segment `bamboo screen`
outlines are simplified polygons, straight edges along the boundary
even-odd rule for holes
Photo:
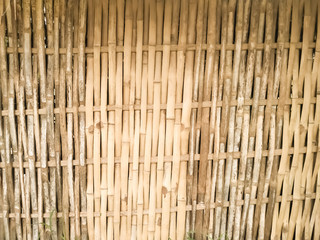
[[[0,111],[0,239],[184,239],[320,239],[320,133],[320,36],[320,4],[317,0],[77,0],[0,0],[0,78],[1,82]]]

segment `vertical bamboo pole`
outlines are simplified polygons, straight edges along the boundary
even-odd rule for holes
[[[285,3],[281,2],[279,4],[279,30],[277,54],[275,70],[274,82],[273,89],[273,98],[277,98],[279,93],[278,93],[280,85],[280,80],[282,65],[285,59],[283,51],[284,46],[283,45],[284,40],[285,18]],[[276,184],[277,186],[276,178],[276,174],[278,170],[279,162],[279,158],[280,157],[276,156],[273,163],[272,168],[271,178],[270,180],[269,199],[266,218],[267,219],[265,227],[265,237],[268,238],[270,237],[271,227],[272,227],[271,223],[275,203],[276,191]],[[276,109],[274,105],[272,108],[272,114],[276,114],[277,120],[276,118],[275,131],[275,149],[280,148],[281,140],[282,121],[282,117],[281,104],[283,107],[283,103],[279,102],[277,114],[276,113]]]
[[[60,64],[59,77],[59,105],[60,129],[62,156],[62,160],[68,160],[68,137],[67,132],[66,109],[66,102],[67,104],[66,97],[66,55],[61,55],[59,63]],[[63,234],[66,239],[69,239],[69,206],[68,175],[68,170],[65,165],[62,169],[62,200],[63,222]],[[62,0],[59,7],[61,23],[60,32],[60,47],[66,47],[66,29],[67,31],[66,24],[66,1]]]
[[[258,32],[259,27],[258,23],[258,19],[261,6],[261,2],[253,1],[251,11],[251,23],[249,37],[249,41],[250,47],[248,51],[246,71],[245,101],[252,97],[253,104],[252,102],[251,117],[250,114],[250,106],[244,106],[243,127],[242,138],[246,142],[241,147],[243,166],[244,168],[241,170],[245,171],[244,192],[244,202],[242,212],[240,230],[240,239],[243,239],[245,234],[245,224],[247,220],[248,208],[249,203],[250,199],[250,181],[252,170],[253,159],[247,156],[248,151],[253,151],[256,134],[257,103],[259,94],[260,86],[260,77],[253,80],[254,68],[257,57],[256,56],[256,51],[255,46],[257,42]]]
[[[19,146],[19,153],[22,155],[23,150],[25,158],[28,162],[28,160],[27,133],[25,115],[24,111],[25,107],[24,103],[25,97],[25,85],[24,70],[23,57],[24,56],[20,55],[20,71],[19,75],[21,81],[16,83],[16,87],[18,92],[18,99],[19,119],[19,123],[21,130],[21,141],[23,146]],[[29,211],[29,207],[27,205],[27,195],[28,197],[27,189],[26,185],[24,190],[24,188],[21,189],[22,199],[22,204],[24,211],[23,211],[26,215],[23,227],[23,235],[24,239],[31,239],[31,227],[29,223],[31,222]],[[23,36],[24,25],[23,27],[22,20],[23,16],[22,15],[22,5],[21,1],[18,1],[16,6],[17,8],[17,21],[19,36]],[[29,176],[29,171],[27,168],[25,171],[25,177],[20,179],[21,183],[21,186],[24,186],[26,182],[25,181]],[[23,176],[23,158],[21,163],[19,161],[20,176]],[[22,41],[22,37],[19,40],[19,46],[23,45]],[[28,231],[28,236],[27,234]]]
[[[170,41],[172,14],[172,1],[171,0],[163,2],[161,1],[160,3],[162,8],[164,3],[163,41],[164,47],[163,51],[162,66],[161,72],[159,72],[159,76],[155,76],[161,78],[160,83],[161,92],[160,101],[161,104],[166,104],[167,100],[168,84],[168,77],[170,58]],[[164,172],[164,158],[165,144],[166,110],[160,110],[159,138],[158,143],[158,151],[157,174],[157,180],[156,193],[157,191],[156,207],[157,209],[161,208],[162,204],[162,193],[161,191],[163,182]],[[161,213],[157,213],[155,219],[156,226],[155,227],[155,239],[160,239],[161,235]],[[161,33],[157,34],[157,44],[161,43]],[[158,17],[162,16],[161,12]],[[159,26],[156,31],[159,31]]]
[[[139,162],[140,137],[140,128],[141,110],[135,110],[135,118],[133,156],[133,164],[132,168],[133,174],[132,178],[133,178],[132,202],[133,206],[132,210],[137,212],[137,216],[133,216],[132,223],[132,230],[131,228],[132,233],[131,237],[134,239],[140,236],[140,232],[138,228],[138,224],[140,220],[140,206],[138,206],[138,202],[142,196],[138,194],[140,189],[139,186],[139,174],[141,170]],[[142,53],[143,31],[143,22],[142,15],[143,11],[142,0],[137,1],[133,1],[133,5],[137,10],[137,21],[136,26],[137,24],[136,43],[136,64],[135,81],[136,79],[135,86],[136,84],[135,93],[135,103],[140,105],[141,101],[141,91],[142,63]]]
[[[270,71],[268,79],[268,91],[267,96],[268,96],[266,108],[265,113],[264,130],[263,135],[263,144],[268,145],[268,155],[266,160],[265,179],[263,183],[263,198],[267,198],[268,193],[269,189],[269,184],[272,168],[274,158],[275,148],[275,117],[271,110],[272,106],[271,106],[273,98],[273,90],[274,74],[275,56],[274,51],[272,48],[271,53]],[[265,220],[267,205],[265,202],[261,207],[261,213],[259,223],[259,233],[258,238],[261,239],[264,237],[265,225]],[[272,16],[277,16],[277,8],[274,7],[274,3],[269,3],[269,8],[273,8],[273,12]],[[272,28],[271,39],[274,38],[276,22],[274,20],[272,23]],[[263,169],[263,163],[261,167]],[[261,177],[263,178],[263,174]]]
[[[1,147],[1,157],[5,167],[3,170],[3,215],[6,219],[5,220],[5,239],[15,238],[15,223],[14,219],[9,219],[9,213],[14,211],[14,190],[13,186],[12,165],[10,157],[10,137],[9,128],[14,127],[9,125],[9,117],[4,115],[2,124],[2,118],[0,124],[1,131],[0,135]],[[0,6],[0,12],[2,16],[0,26],[0,54],[1,64],[0,68],[1,86],[1,90],[2,104],[3,110],[8,110],[12,113],[12,106],[10,106],[13,99],[9,99],[10,83],[8,82],[8,78],[13,82],[11,78],[12,77],[8,77],[8,73],[12,74],[13,60],[12,55],[9,59],[9,71],[8,71],[7,66],[6,46],[5,33],[7,27],[9,33],[12,30],[8,23],[6,25],[6,20],[4,16],[5,10],[6,8],[10,9],[10,5],[6,4],[5,5],[3,1]],[[11,37],[7,40],[10,45],[12,44],[12,39]],[[9,11],[6,13],[9,20],[11,16]],[[11,118],[12,114],[9,115]],[[14,119],[10,119],[11,121]],[[13,122],[11,125],[15,123]]]
[[[207,194],[209,185],[207,181],[210,174],[211,176],[211,172],[208,172],[208,168],[203,165],[208,165],[209,142],[208,140],[209,138],[208,129],[203,131],[207,134],[202,134],[201,138],[202,136],[205,140],[202,144],[202,139],[200,139],[200,133],[201,127],[204,128],[208,127],[209,121],[209,115],[205,121],[202,117],[203,112],[202,105],[204,99],[204,94],[207,100],[210,95],[210,86],[206,85],[204,73],[204,61],[205,63],[204,53],[202,50],[202,44],[205,43],[206,37],[207,6],[207,1],[199,1],[197,6],[196,41],[195,61],[194,68],[193,92],[192,101],[198,101],[196,132],[196,152],[198,153],[200,148],[200,156],[199,169],[196,163],[194,170],[198,169],[199,173],[204,173],[204,177],[199,178],[199,183],[194,174],[193,193],[192,191],[193,202],[196,203],[196,198],[197,196],[200,203],[205,204]],[[206,209],[194,212],[195,208],[193,208],[193,214],[195,218],[195,230],[198,235],[200,231],[203,236],[207,236],[207,231],[204,216]],[[202,186],[200,187],[200,181],[202,181]],[[197,109],[193,109],[194,112]],[[206,88],[204,91],[204,86]],[[197,190],[196,187],[199,187]]]
[[[79,72],[78,76],[79,82],[79,105],[84,107],[85,101],[85,51],[86,31],[87,9],[87,0],[81,0],[79,3],[79,38],[78,42],[79,46],[79,56],[78,54]],[[86,146],[85,141],[85,112],[81,112],[79,115],[79,145],[80,143],[79,150],[79,159],[80,167],[79,165],[80,189],[80,205],[81,203],[80,212],[87,212],[87,206],[86,191],[87,187],[86,170],[86,158],[85,160],[86,155],[85,146]],[[87,239],[87,220],[85,217],[81,217],[81,240]]]
[[[131,66],[131,56],[132,34],[132,3],[130,0],[126,2],[125,9],[125,21],[124,44],[124,65],[123,69],[124,73],[123,78],[123,104],[129,104],[130,98],[130,88]],[[123,111],[123,120],[122,124],[123,128],[122,140],[121,165],[121,211],[127,211],[128,197],[128,164],[130,147],[130,143],[129,136],[130,136],[129,129],[129,111]],[[122,215],[121,220],[120,229],[121,227],[120,238],[123,239],[127,234],[127,217]]]
[[[192,86],[193,77],[194,51],[186,51],[185,60],[183,51],[179,51],[177,54],[177,72],[176,103],[180,103],[183,102],[182,110],[178,109],[175,110],[175,124],[178,128],[180,124],[180,135],[173,137],[180,137],[180,154],[183,155],[188,153],[190,125],[192,94],[193,88],[188,86]],[[191,44],[195,43],[195,30],[196,24],[197,2],[192,0],[189,4],[182,0],[181,11],[180,25],[181,37],[179,37],[179,44]],[[179,172],[179,180],[177,202],[178,200],[178,211],[177,215],[178,221],[178,228],[177,230],[178,234],[177,239],[182,239],[184,234],[186,205],[186,184],[187,162],[181,162]],[[183,93],[181,92],[183,87]]]
[[[94,102],[94,106],[101,106],[100,83],[100,57],[101,35],[101,31],[102,9],[102,5],[101,1],[97,0],[94,3],[94,11],[95,15],[94,18],[94,41],[93,45],[94,49],[93,64],[93,80]],[[94,167],[93,171],[94,175],[93,179],[94,191],[94,212],[100,212],[100,202],[101,198],[100,191],[100,185],[101,181],[100,172],[100,131],[101,127],[100,116],[100,112],[94,112],[94,140],[93,155]],[[94,234],[95,238],[100,239],[100,217],[95,217],[95,232]]]
[[[34,147],[35,155],[35,164],[41,164],[41,128],[39,118],[40,118],[39,113],[40,93],[39,95],[40,83],[40,72],[38,66],[38,55],[34,54],[32,57],[32,68],[33,72],[32,74],[33,78],[32,87],[33,112],[34,122],[34,139],[35,149]],[[38,187],[37,185],[38,205],[38,222],[40,223],[39,227],[40,239],[44,239],[45,235],[45,227],[43,217],[44,204],[43,203],[43,191],[41,173],[41,168],[36,168],[37,178]],[[32,0],[31,2],[32,10],[32,16],[34,16],[32,19],[32,24],[36,26],[36,1]],[[36,49],[38,47],[37,34],[34,34],[33,45]]]
[[[73,35],[73,14],[74,10],[73,9],[74,5],[72,0],[67,3],[67,10],[66,33],[66,67],[65,72],[66,78],[67,102],[66,103],[68,108],[73,108],[73,93],[72,88],[73,90],[72,67],[72,57]],[[73,113],[67,113],[67,150],[68,148],[67,155],[67,176],[69,200],[69,211],[75,213],[74,191],[73,168],[73,153],[74,149],[73,144],[73,134],[74,136],[73,127]],[[75,217],[70,218],[70,238],[73,239],[75,238]]]
[[[213,65],[212,87],[212,95],[211,93],[212,102],[210,108],[211,108],[210,119],[210,127],[209,148],[209,152],[214,154],[213,155],[212,172],[210,196],[210,206],[215,202],[215,197],[216,183],[218,162],[219,148],[220,111],[217,107],[218,95],[218,68],[219,60],[218,55],[214,58]],[[216,26],[216,34],[215,43],[218,43],[220,38],[221,20],[221,1],[217,1],[215,6],[216,10],[216,17],[214,22]],[[211,209],[209,217],[209,223],[208,236],[212,238],[214,235],[214,217],[215,213],[214,209]]]
[[[238,88],[241,56],[242,37],[243,25],[244,1],[239,1],[237,7],[237,17],[235,42],[236,42],[233,67],[231,90],[231,95],[230,93],[231,100],[236,100]],[[235,209],[235,203],[238,169],[238,159],[228,156],[232,162],[230,177],[230,202],[228,218],[226,236],[232,237]],[[239,152],[239,144],[240,138],[239,129],[238,132],[235,128],[236,107],[232,106],[230,109],[230,120],[228,132],[228,152]]]
[[[222,111],[221,113],[222,123],[221,121],[220,148],[220,152],[228,152],[232,151],[233,145],[232,141],[233,135],[233,126],[230,114],[229,104],[232,97],[231,93],[236,83],[232,75],[232,51],[226,51],[225,56],[226,60],[225,65],[225,69],[221,68],[221,72],[225,72],[221,77],[224,79]],[[232,162],[231,154],[227,154],[227,157],[225,165],[225,173],[220,176],[218,174],[218,181],[217,183],[219,188],[219,178],[221,177],[222,182],[224,177],[224,180],[222,194],[222,199],[223,203],[227,201],[229,193],[231,172]],[[235,7],[236,1],[232,1],[228,3],[227,10],[228,16],[226,24],[226,43],[230,43],[233,42],[234,23]],[[221,214],[222,219],[221,220],[220,235],[226,235],[227,212],[225,207],[223,207]],[[220,160],[219,165],[218,173],[220,174],[220,164]],[[222,29],[222,35],[224,32],[223,27]],[[224,164],[224,160],[222,160],[222,164]]]
[[[108,53],[101,53],[101,67],[102,65],[101,72],[101,146],[102,144],[101,153],[101,157],[105,159],[107,158],[108,154],[107,148],[108,144],[108,118],[106,108],[107,104],[108,82]],[[107,240],[107,214],[106,216],[107,208],[108,187],[107,176],[107,164],[102,164],[101,169],[101,239]],[[102,46],[108,45],[108,24],[109,20],[108,5],[108,1],[102,1],[102,27],[101,31],[102,37],[101,42]]]
[[[129,132],[130,144],[129,151],[130,159],[133,160],[135,135],[135,114],[134,105],[135,101],[136,83],[136,53],[132,53],[131,62],[130,80],[129,115]],[[132,237],[133,215],[133,192],[135,187],[133,184],[133,164],[131,160],[129,164],[128,187],[128,198],[127,202],[128,202],[127,212],[128,212],[126,225],[127,229],[127,235]],[[135,0],[132,3],[132,46],[136,48],[137,34],[137,1]]]
[[[110,106],[115,105],[115,85],[116,81],[115,77],[116,71],[116,18],[116,1],[110,1],[109,6],[109,18],[108,41],[109,51],[108,55],[109,59],[109,91],[108,100]],[[108,120],[108,155],[108,166],[107,164],[108,172],[108,177],[107,181],[108,185],[108,211],[113,212],[114,208],[114,155],[114,149],[115,135],[114,137],[115,129],[115,111],[109,111]],[[114,237],[113,232],[114,229],[113,224],[113,219],[115,218],[111,215],[108,219],[107,230],[107,239],[111,239]]]
[[[160,110],[160,103],[166,103],[167,97],[167,89],[168,75],[170,56],[170,47],[165,45],[164,49],[162,63],[161,62],[161,56],[158,52],[156,53],[156,69],[154,86],[156,91],[154,100],[159,109],[160,113],[154,108],[155,117],[154,120],[153,132],[154,139],[157,135],[156,131],[159,131],[159,139],[156,139],[153,143],[153,157],[154,155],[155,149],[158,149],[157,176],[157,181],[156,190],[157,194],[156,205],[156,209],[161,208],[162,202],[162,190],[161,192],[163,181],[163,160],[164,155],[165,137],[165,122],[166,114],[165,110]],[[161,44],[162,38],[162,29],[163,7],[165,5],[164,10],[163,37],[164,35],[163,42],[165,44],[170,44],[170,37],[172,12],[172,2],[170,1],[165,2],[161,1],[157,3],[157,44]],[[155,238],[160,240],[161,228],[161,214],[156,214],[155,219]],[[157,126],[158,122],[156,122],[158,118],[158,113],[160,116],[160,124],[161,125]],[[155,146],[156,142],[155,141],[158,141],[158,146]],[[158,89],[158,80],[160,84]],[[157,66],[161,66],[162,64],[162,69]],[[151,186],[152,188],[156,186]]]
[[[216,25],[215,27],[216,19],[216,7],[217,1],[209,1],[207,6],[208,12],[207,19],[208,17],[207,43],[208,45],[206,60],[206,63],[203,88],[203,101],[210,101],[210,99],[212,92],[211,90],[214,66],[214,62],[216,58],[215,54],[216,32]],[[212,237],[210,229],[213,224],[211,226],[210,217],[211,211],[210,200],[211,196],[212,176],[212,165],[213,167],[212,161],[209,161],[207,167],[206,191],[205,200],[205,206],[206,208],[204,212],[204,224],[203,229],[205,236]],[[203,117],[208,119],[208,129],[206,130],[208,133],[208,150],[207,154],[210,154],[212,151],[212,143],[210,137],[210,108],[206,109],[203,109],[202,113]]]
[[[252,171],[249,182],[251,182],[250,199],[256,199],[257,188],[258,186],[260,168],[262,159],[263,131],[264,106],[258,106],[257,120],[255,120],[256,130],[255,154],[254,158],[253,169],[249,169]],[[266,93],[268,73],[268,66],[269,62],[265,62],[264,68],[263,70],[262,63],[262,50],[258,51],[257,52],[255,70],[255,85],[260,86],[256,98],[254,98],[253,106],[256,110],[259,101],[265,99]],[[259,22],[258,33],[257,39],[258,43],[262,43],[265,29],[266,1],[262,1],[260,8]],[[253,232],[253,222],[254,208],[253,204],[249,204],[249,209],[248,211],[246,235],[248,238],[252,238]],[[270,50],[266,44],[265,53],[265,57],[270,57]],[[270,29],[269,32],[266,32],[267,36],[270,36]]]
[[[115,99],[115,103],[117,106],[121,106],[123,101],[123,94],[122,90],[123,86],[122,80],[123,81],[123,52],[116,52],[116,81],[115,88],[116,94]],[[117,20],[116,39],[116,46],[123,46],[124,36],[124,0],[117,0],[117,15],[116,22]],[[122,111],[120,107],[116,108],[115,115],[115,157],[121,157],[122,146],[121,142],[122,138]],[[115,239],[120,239],[120,207],[121,203],[120,196],[120,191],[115,191],[114,212],[114,235]],[[114,171],[115,173],[115,189],[120,189],[121,181],[121,164],[117,163],[116,162]]]
[[[141,138],[140,136],[141,141],[140,148],[141,157],[145,158],[146,147],[147,123],[147,114],[148,92],[148,52],[144,50],[142,57],[142,77],[141,108],[141,126],[140,130]],[[140,199],[138,199],[139,209],[138,208],[139,213],[138,226],[138,233],[142,235],[137,238],[147,239],[147,229],[146,227],[148,218],[143,214],[143,210],[147,209],[149,202],[147,201],[148,197],[146,190],[146,186],[147,182],[144,182],[148,174],[147,169],[148,169],[145,165],[144,160],[141,166],[139,176],[139,189],[140,187],[139,195]],[[149,22],[150,24],[149,15],[150,8],[149,10],[150,1],[143,1],[143,16],[142,14],[143,20],[143,44],[147,45],[149,37]]]
[[[273,17],[272,1],[266,1],[266,18],[265,41],[266,45],[264,49],[263,63],[261,77],[261,84],[262,82],[260,93],[260,98],[261,100],[266,98],[266,90],[268,86],[268,79],[270,78],[269,73],[271,57],[271,49],[272,33]],[[266,158],[262,157],[259,161],[261,161],[261,166],[259,172],[253,169],[253,175],[258,174],[259,182],[257,183],[258,187],[257,199],[257,203],[254,215],[253,226],[253,239],[257,238],[257,233],[260,216],[262,200],[263,196],[266,166]],[[267,144],[266,137],[264,134],[268,135],[264,130],[264,122],[266,122],[265,118],[267,118],[267,114],[264,106],[259,106],[258,115],[257,135],[262,135],[262,141],[261,145],[262,149],[260,150],[267,150]],[[250,213],[251,210],[249,208],[249,216],[254,213]],[[254,208],[251,205],[250,208]],[[257,53],[260,55],[261,53]]]
[[[80,161],[80,150],[79,127],[79,117],[78,113],[79,103],[79,85],[78,81],[79,65],[79,61],[78,54],[75,54],[73,60],[73,72],[72,76],[73,80],[72,93],[72,97],[74,120],[74,125],[73,123],[74,131],[74,153],[75,159]],[[80,239],[81,235],[80,224],[80,198],[79,194],[80,186],[80,170],[78,165],[75,166],[74,183],[74,201],[75,223],[75,238]],[[73,25],[74,23],[73,47],[79,47],[78,43],[79,39],[79,1],[75,1],[74,4]]]
[[[23,11],[24,33],[24,46],[23,44],[24,52],[24,70],[26,85],[26,95],[27,109],[33,109],[32,96],[32,80],[31,57],[31,41],[30,16],[30,0],[24,0],[22,7]],[[30,180],[30,187],[31,205],[33,213],[38,211],[38,207],[36,191],[36,174],[35,170],[34,141],[34,136],[33,125],[34,120],[32,115],[28,115],[27,117],[28,141],[27,145],[28,149],[28,157]],[[38,237],[38,219],[34,218],[32,222],[32,234],[35,239],[39,238]]]
[[[60,99],[60,67],[59,69],[60,63],[59,49],[60,43],[59,39],[60,37],[59,27],[60,17],[60,0],[56,0],[58,1],[54,1],[54,76],[55,82],[54,81],[55,107],[59,107]],[[57,212],[62,212],[62,193],[61,164],[61,160],[60,125],[60,114],[55,114],[54,136],[55,152],[56,172],[56,176],[57,208]],[[58,224],[58,228],[57,235],[60,236],[62,235],[63,225],[63,219],[59,217]]]
[[[168,82],[167,104],[166,115],[166,124],[164,148],[164,152],[165,156],[172,156],[173,131],[174,123],[174,107],[175,103],[176,81],[176,53],[171,51],[170,58],[168,65],[170,61],[170,63],[167,75],[165,74],[166,68],[163,61],[162,76],[162,86],[165,87],[165,82]],[[171,162],[164,162],[164,169],[161,192],[162,198],[162,205],[161,228],[161,239],[165,239],[168,238],[169,228],[169,224],[170,193],[171,171]],[[173,14],[172,24],[167,27],[170,27],[171,35],[172,42],[177,43],[178,41],[178,36],[177,32],[178,28],[178,15],[174,16]],[[180,1],[176,1],[172,7],[172,11],[179,11]],[[167,35],[169,30],[164,31],[164,43],[168,39]],[[165,7],[165,12],[168,7],[170,11],[170,2],[166,2]],[[162,158],[158,151],[159,160],[158,164],[161,164]],[[165,13],[165,17],[169,17],[166,11]],[[158,143],[160,144],[160,138]],[[159,152],[160,150],[160,145],[159,146]],[[166,28],[166,22],[165,25]]]
[[[161,82],[162,60],[162,52],[156,52],[155,57],[153,79],[153,112],[152,135],[152,151],[151,155],[153,159],[158,154],[159,135],[160,115],[161,91]],[[157,195],[157,163],[151,162],[150,185],[150,195],[149,216],[148,235],[151,239],[155,237],[156,219]],[[154,26],[155,30],[153,37],[153,41],[159,46],[162,42],[163,19],[164,5],[164,1],[157,1],[155,7],[156,13],[150,11],[150,21],[152,14],[154,14],[156,25]],[[151,31],[150,33],[149,43],[151,40]],[[166,90],[165,92],[162,94],[166,94]]]
[[[44,23],[43,8],[44,8],[42,0],[37,0],[36,5],[36,17],[35,15],[36,21],[36,38],[38,49],[38,61],[40,80],[40,108],[44,108],[46,105],[46,90],[47,86],[46,69],[45,46],[44,39]],[[40,119],[41,124],[40,135],[41,133],[40,142],[40,146],[41,154],[40,152],[41,170],[41,177],[42,185],[44,196],[44,205],[45,213],[50,213],[49,192],[48,167],[47,164],[47,120],[46,116],[41,116]],[[46,224],[49,224],[49,219],[46,219]],[[42,199],[38,201],[42,201]]]
[[[55,162],[55,144],[54,140],[55,136],[54,127],[54,81],[53,77],[54,71],[54,56],[50,55],[52,56],[48,56],[47,73],[47,81],[46,98],[47,120],[47,135],[48,135],[47,139],[48,147],[49,161]],[[52,219],[52,230],[51,235],[53,239],[57,239],[56,209],[56,190],[57,192],[56,183],[56,169],[51,167],[50,170],[50,212],[53,212]],[[45,2],[46,15],[47,27],[47,31],[48,47],[52,48],[54,47],[53,22],[53,1],[47,0]]]
[[[7,28],[9,39],[9,45],[15,49],[14,55],[9,55],[9,64],[8,87],[8,109],[9,129],[10,137],[13,159],[13,163],[18,163],[18,146],[17,133],[15,121],[14,110],[15,85],[19,80],[19,70],[17,48],[17,33],[15,21],[15,11],[13,3],[6,2],[7,15]],[[14,210],[12,207],[11,212],[16,212],[15,220],[15,224],[11,224],[11,228],[15,228],[16,235],[13,234],[12,237],[22,238],[20,218],[20,182],[19,169],[14,168]],[[10,220],[13,221],[13,219]]]
[[[94,60],[92,54],[87,56],[87,60],[85,94],[86,121],[86,138],[87,142],[86,149],[86,153],[87,159],[93,159],[94,155],[93,151],[94,145],[94,128],[93,104],[93,99],[94,71]],[[94,170],[92,165],[88,165],[87,168],[87,211],[88,229],[88,233],[89,239],[94,239],[94,202],[94,175],[93,170]],[[87,40],[87,47],[93,47],[94,41],[94,1],[88,1],[88,18],[87,25],[88,23]]]
[[[243,116],[244,111],[243,106],[244,102],[245,86],[246,83],[245,78],[245,70],[247,53],[246,49],[241,51],[240,61],[239,80],[238,86],[239,86],[238,92],[237,103],[236,118],[235,137],[234,148],[239,151],[241,141],[244,141],[241,137],[242,130]],[[236,200],[236,207],[235,214],[233,238],[239,239],[240,229],[241,205],[238,205],[242,197],[245,174],[244,162],[241,155],[239,165],[239,172],[237,181]],[[242,41],[245,44],[248,40],[249,26],[250,14],[251,2],[252,1],[248,0],[244,2],[243,24]]]
[[[35,158],[36,164],[41,162],[41,128],[39,120],[39,108],[40,96],[39,94],[40,72],[38,68],[38,55],[34,54],[32,57],[32,68],[33,72],[32,74],[33,78],[32,87],[33,112],[34,122],[34,136],[35,150],[34,148],[35,154]],[[43,200],[43,192],[41,172],[41,168],[36,168],[37,176],[38,188],[37,186],[38,204],[38,220],[40,224],[39,227],[40,239],[44,239],[45,235],[43,222],[43,207],[44,209],[42,198]],[[31,6],[32,26],[35,26],[37,22],[36,11],[36,0],[31,0]],[[37,31],[36,29],[33,39],[33,45],[36,49],[38,46]]]

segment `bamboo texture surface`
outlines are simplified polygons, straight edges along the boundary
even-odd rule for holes
[[[320,0],[0,0],[0,239],[164,239],[320,239],[320,35]]]

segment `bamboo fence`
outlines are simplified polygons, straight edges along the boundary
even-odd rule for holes
[[[178,239],[320,239],[320,35],[320,0],[0,0],[0,239]]]

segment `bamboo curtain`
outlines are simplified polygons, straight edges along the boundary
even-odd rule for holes
[[[30,0],[0,0],[0,235],[0,239],[193,239],[320,239],[320,136],[319,132],[320,114],[320,2],[315,0]]]

